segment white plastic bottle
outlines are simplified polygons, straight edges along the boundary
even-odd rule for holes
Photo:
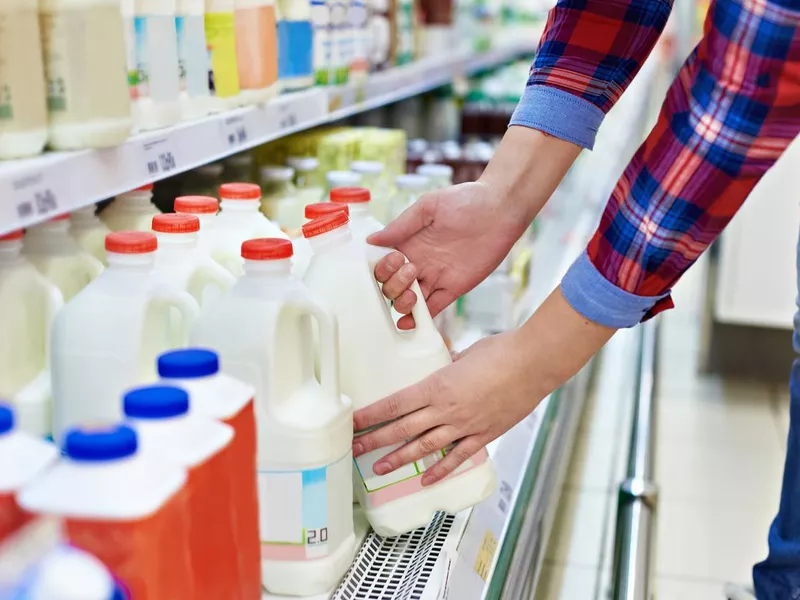
[[[429,189],[430,185],[430,181],[427,177],[417,174],[405,174],[397,177],[395,181],[396,191],[391,197],[389,203],[389,221],[396,219],[400,214],[416,202],[419,197]]]
[[[120,0],[40,0],[41,32],[47,87],[47,100],[49,115],[49,145],[56,150],[108,147],[120,144],[130,135],[132,122],[130,98],[126,74],[126,53]]]
[[[350,170],[361,175],[361,181],[359,185],[368,189],[371,195],[370,205],[370,210],[373,216],[381,223],[385,223],[387,218],[390,192],[385,177],[383,162],[377,161],[357,160],[350,163]]]
[[[307,239],[301,235],[301,236],[292,240],[293,246],[293,267],[292,271],[295,277],[302,279],[313,255],[310,245]],[[310,220],[337,212],[344,212],[349,215],[349,204],[326,202],[319,202],[314,204],[310,204],[305,207],[305,219]]]
[[[205,11],[205,0],[177,0],[176,11],[176,21],[181,111],[183,120],[197,119],[206,115],[211,111],[209,81],[209,58],[207,50],[204,19]]]
[[[47,119],[46,96],[37,0],[19,0],[12,2],[4,2],[0,8],[0,79],[3,83],[3,93],[0,97],[0,159],[14,159],[38,154],[43,150],[47,137]]]
[[[238,68],[235,16],[235,0],[205,0],[205,7],[206,11],[204,17],[206,42],[209,56],[209,85],[211,96],[211,112],[219,112],[235,108],[240,102],[239,96],[241,91]]]
[[[324,299],[339,321],[340,333],[339,339],[342,391],[351,398],[355,409],[363,408],[415,383],[451,362],[450,355],[424,303],[418,302],[412,311],[417,327],[411,332],[399,332],[373,275],[374,266],[387,250],[369,246],[352,238],[345,213],[337,213],[308,222],[303,229],[314,253],[304,279],[313,293]],[[489,497],[495,486],[495,475],[485,450],[472,457],[450,477],[432,486],[421,487],[422,474],[445,455],[445,449],[385,476],[375,475],[373,468],[375,463],[400,445],[378,449],[355,459],[356,492],[370,523],[378,534],[391,537],[426,525],[437,510],[456,513]],[[418,297],[423,297],[416,281],[412,287]]]
[[[236,49],[240,89],[239,101],[243,104],[263,103],[274,97],[278,91],[278,37],[275,0],[235,0]]]
[[[198,234],[200,226],[198,217],[194,215],[170,213],[158,215],[153,219],[152,227],[158,238],[158,251],[156,255],[156,264],[157,274],[164,283],[169,283],[189,292],[202,307],[219,297],[235,283],[235,277],[218,264],[200,247]]]
[[[194,299],[175,285],[163,281],[155,272],[157,240],[151,232],[116,232],[106,238],[109,266],[104,273],[62,309],[54,322],[52,335],[53,435],[59,442],[68,428],[85,422],[115,422],[123,417],[119,400],[125,388],[156,380],[155,360],[161,352],[187,344],[189,328],[200,310]],[[173,310],[183,317],[183,326],[174,337],[167,324]]]
[[[43,277],[31,263],[22,255],[23,235],[21,230],[0,237],[0,313],[4,316],[0,321],[0,339],[4,340],[0,347],[0,398],[10,402],[16,411],[17,423],[22,430],[41,437],[48,435],[50,431],[50,372],[49,368],[50,332],[53,320],[63,304],[62,294],[55,285]]]
[[[361,185],[361,175],[352,171],[347,171],[335,170],[333,171],[329,171],[326,175],[326,189],[322,199],[323,202],[330,200],[330,191],[335,188],[344,187],[356,187]]]
[[[153,184],[147,184],[139,188],[119,195],[98,215],[111,231],[151,231],[151,223],[154,216],[161,213],[152,202],[153,192]]]
[[[320,201],[323,191],[321,180],[318,172],[319,166],[319,160],[315,157],[287,157],[287,165],[293,168],[295,172],[295,185],[298,191],[300,201],[303,206]]]
[[[235,435],[231,443],[229,472],[232,476],[234,498],[238,507],[234,514],[240,573],[239,578],[242,599],[257,598],[261,595],[261,570],[258,505],[256,479],[256,432],[254,398],[255,392],[253,387],[220,371],[218,355],[213,351],[197,348],[166,352],[158,358],[158,372],[164,383],[185,389],[191,396],[190,414],[218,420],[233,428]]]
[[[237,276],[242,273],[241,245],[246,240],[264,237],[289,238],[277,225],[268,220],[260,211],[261,199],[261,190],[258,185],[246,183],[226,183],[219,188],[220,204],[220,212],[216,217],[212,240],[213,251],[212,256],[215,260],[233,274]]]
[[[74,296],[103,271],[103,266],[101,262],[83,250],[70,235],[70,216],[65,214],[28,229],[24,238],[23,250],[26,256],[45,277],[59,288],[66,302]]]
[[[244,243],[245,273],[227,295],[209,311],[204,311],[197,323],[192,338],[194,343],[216,348],[228,372],[256,387],[258,438],[258,478],[261,526],[262,577],[265,585],[271,593],[305,596],[324,593],[333,588],[350,566],[355,551],[352,514],[352,478],[351,474],[352,412],[349,401],[341,396],[338,381],[336,319],[316,302],[301,281],[291,276],[292,243],[281,239],[257,239]],[[312,318],[319,327],[320,380],[315,377]]]
[[[279,85],[281,92],[297,91],[311,87],[314,83],[314,47],[313,30],[311,20],[311,12],[312,2],[308,0],[278,0],[277,4],[278,12],[278,51]]]
[[[427,163],[417,167],[416,173],[429,179],[429,186],[431,190],[443,189],[453,185],[452,179],[454,170],[451,166],[445,164]]]
[[[304,208],[298,196],[298,192],[293,183],[294,171],[291,167],[286,167],[269,165],[261,168],[260,172],[261,176],[262,192],[261,209],[263,214],[280,226],[283,231],[291,235],[301,227],[304,222],[303,214]]]
[[[368,189],[360,187],[348,187],[344,188],[335,188],[331,190],[330,195],[331,202],[337,204],[346,204],[349,209],[350,222],[349,227],[355,239],[365,242],[369,235],[383,229],[383,224],[372,215],[371,206],[371,195]]]
[[[187,486],[188,490],[187,513],[189,529],[189,551],[195,590],[202,590],[199,597],[218,598],[237,598],[239,584],[238,551],[234,526],[234,516],[237,506],[233,493],[230,452],[234,429],[213,419],[189,414],[189,396],[185,390],[173,386],[153,385],[132,389],[126,393],[123,400],[124,413],[128,423],[136,432],[141,452],[155,459],[176,465],[188,471]]]
[[[110,231],[106,224],[96,215],[96,206],[92,204],[88,206],[77,210],[71,214],[70,233],[84,251],[91,255],[105,265],[106,261],[105,238]]]
[[[123,13],[126,29],[126,43],[128,55],[128,78],[131,96],[134,131],[144,131],[162,128],[177,123],[181,117],[180,94],[180,81],[176,21],[176,0],[122,0]]]
[[[32,481],[57,459],[58,451],[54,445],[22,431],[15,422],[15,414],[11,405],[0,404],[0,542],[26,524],[31,517],[20,508],[17,502],[17,493],[26,485]]]
[[[186,514],[186,471],[175,465],[137,451],[137,436],[129,426],[105,426],[97,429],[85,428],[72,430],[66,436],[64,446],[65,455],[54,466],[23,489],[19,496],[20,505],[29,512],[62,517],[67,542],[95,556],[117,577],[133,600],[157,600],[192,597]]]
[[[125,597],[124,591],[118,588],[112,576],[102,563],[92,555],[64,544],[52,550],[36,565],[28,580],[24,582],[19,597],[31,600],[116,600]]]
[[[176,213],[183,214],[189,214],[197,216],[200,222],[199,239],[198,244],[202,251],[210,256],[212,251],[212,233],[219,207],[219,201],[215,198],[208,196],[183,196],[175,198],[174,209]]]

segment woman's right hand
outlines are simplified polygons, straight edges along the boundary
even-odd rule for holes
[[[384,295],[394,302],[394,309],[405,315],[397,324],[402,329],[413,329],[413,318],[409,313],[418,299],[409,288],[413,280],[417,279],[432,316],[436,315],[459,297],[468,292],[495,270],[529,223],[525,217],[503,205],[498,197],[494,196],[484,182],[463,183],[446,189],[425,194],[383,230],[369,237],[368,243],[399,250],[384,257],[376,266],[375,277],[382,285]]]

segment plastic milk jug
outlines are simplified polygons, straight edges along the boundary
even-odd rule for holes
[[[136,433],[128,426],[119,425],[93,429],[73,429],[65,436],[64,455],[53,467],[22,490],[18,499],[22,508],[32,513],[53,515],[64,519],[64,532],[70,544],[97,557],[120,581],[128,598],[138,600],[193,599],[188,539],[186,471],[174,464],[138,452]]]
[[[118,196],[99,215],[111,231],[151,231],[152,218],[160,212],[152,202],[153,192],[153,184],[149,184]]]
[[[366,188],[358,187],[333,188],[330,193],[330,199],[332,203],[348,205],[350,222],[349,227],[354,237],[364,242],[368,236],[383,229],[383,224],[372,215],[371,208],[371,192]]]
[[[189,392],[191,400],[190,414],[215,419],[232,427],[235,433],[228,452],[234,505],[233,515],[239,564],[239,588],[244,599],[259,599],[261,592],[261,565],[258,505],[256,481],[256,430],[254,408],[254,387],[219,371],[219,356],[213,351],[198,348],[170,351],[158,357],[158,372],[165,384],[178,386]]]
[[[112,600],[125,599],[124,591],[118,587],[110,573],[98,559],[87,553],[66,545],[62,545],[53,549],[36,564],[30,578],[23,583],[20,597],[30,600]]]
[[[411,332],[398,332],[389,309],[373,276],[374,266],[387,251],[355,241],[347,225],[347,216],[341,212],[308,222],[303,229],[314,253],[304,279],[312,292],[324,299],[339,321],[342,391],[352,398],[355,409],[362,408],[420,380],[451,362],[450,355],[424,303],[419,301],[412,310],[417,327]],[[379,449],[355,459],[355,473],[358,498],[371,525],[382,536],[395,536],[427,524],[437,510],[456,513],[485,499],[495,488],[495,476],[485,449],[473,457],[446,480],[424,489],[421,484],[422,473],[445,455],[445,449],[387,475],[379,476],[374,473],[373,465],[398,446]],[[411,288],[422,298],[418,283]]]
[[[74,296],[103,271],[102,263],[84,251],[70,235],[70,216],[65,214],[28,229],[24,238],[23,249],[26,256],[45,277],[59,288],[66,302]]]
[[[0,237],[0,311],[4,315],[0,322],[0,338],[3,342],[0,346],[0,398],[10,402],[15,408],[18,428],[37,436],[49,435],[50,429],[50,385],[49,354],[50,332],[53,320],[63,304],[62,294],[54,284],[44,278],[22,254],[23,234],[21,230]]]
[[[196,215],[200,222],[200,227],[198,245],[205,254],[210,256],[212,252],[212,231],[219,207],[219,201],[215,198],[208,196],[182,196],[176,198],[174,202],[174,209],[176,213]]]
[[[236,281],[233,276],[208,256],[199,245],[198,233],[200,229],[199,219],[195,215],[171,213],[158,215],[153,218],[152,227],[158,238],[159,249],[156,255],[156,268],[165,283],[169,282],[189,292],[201,306],[222,295]]]
[[[255,238],[272,237],[288,239],[287,235],[282,232],[279,226],[273,223],[260,212],[261,198],[261,189],[257,184],[243,183],[228,183],[220,186],[220,212],[217,216],[212,237],[213,250],[212,255],[215,260],[236,276],[241,275],[243,262],[241,255],[241,246],[244,241]]]
[[[70,231],[72,236],[83,250],[106,265],[105,237],[110,231],[103,221],[96,215],[96,208],[93,203],[92,205],[76,210],[71,214]]]
[[[293,258],[293,273],[297,278],[302,279],[304,275],[313,254],[309,243],[306,238],[302,236],[292,240],[294,253]],[[349,214],[349,205],[347,204],[328,202],[318,202],[317,203],[306,205],[304,213],[307,220],[312,220],[319,217],[337,212],[344,212]]]
[[[185,390],[172,386],[153,385],[134,389],[125,394],[123,404],[128,423],[137,433],[141,453],[187,469],[189,539],[190,559],[196,597],[210,599],[238,599],[239,574],[233,515],[234,509],[230,450],[234,433],[232,428],[207,417],[189,415],[189,396]]]
[[[58,450],[54,445],[24,432],[15,426],[15,413],[10,405],[0,404],[0,543],[28,522],[31,516],[18,505],[16,496],[20,489],[33,480],[55,461],[58,455]]]
[[[326,593],[336,584],[351,565],[355,547],[352,511],[352,412],[349,401],[341,396],[338,383],[336,320],[312,298],[304,284],[291,275],[291,242],[280,239],[258,239],[245,242],[242,249],[246,271],[234,287],[209,311],[204,311],[194,328],[193,343],[216,348],[228,373],[255,386],[258,441],[258,486],[260,503],[262,576],[265,587],[274,594],[309,595]],[[314,375],[314,342],[312,318],[319,330],[320,382]]]
[[[156,380],[155,362],[158,354],[186,344],[189,326],[197,316],[199,309],[195,300],[175,285],[163,281],[155,272],[157,240],[151,232],[115,232],[106,238],[109,266],[103,274],[63,308],[53,327],[52,371],[53,385],[53,434],[60,441],[66,428],[88,422],[116,422],[122,418],[121,395],[130,386]],[[174,310],[182,316],[183,328],[175,339],[167,325]]]

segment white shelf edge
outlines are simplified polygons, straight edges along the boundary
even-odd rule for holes
[[[177,174],[294,133],[414,96],[481,69],[504,64],[518,56],[535,51],[537,35],[525,40],[505,43],[485,53],[477,54],[467,51],[456,51],[451,56],[423,59],[408,65],[372,75],[361,82],[333,88],[316,88],[280,96],[265,104],[247,107],[135,136],[115,148],[71,152],[50,152],[38,157],[0,163],[0,234],[29,226],[108,198],[131,189]]]

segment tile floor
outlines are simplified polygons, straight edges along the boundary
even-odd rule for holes
[[[708,600],[721,597],[724,581],[749,582],[752,564],[765,556],[767,530],[777,508],[788,424],[788,396],[783,386],[698,375],[697,364],[700,346],[700,323],[705,281],[705,266],[699,263],[675,289],[676,309],[664,315],[660,335],[656,476],[660,491],[656,544],[655,588],[656,600]],[[536,600],[605,600],[610,594],[617,484],[622,479],[627,452],[632,400],[630,377],[617,368],[600,369],[581,423],[537,592]],[[635,337],[623,331],[606,350],[601,364],[627,364],[635,355]]]

